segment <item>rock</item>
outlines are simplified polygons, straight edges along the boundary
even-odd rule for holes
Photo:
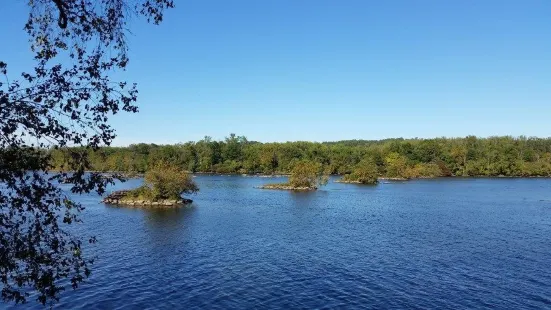
[[[192,203],[192,200],[183,198],[180,200],[170,200],[170,199],[158,201],[137,200],[131,199],[125,199],[128,194],[129,190],[122,190],[111,193],[101,201],[106,204],[123,205],[129,206],[146,207],[172,207],[180,205]]]
[[[258,188],[263,189],[281,190],[300,191],[313,191],[318,189],[315,187],[294,187],[284,183],[281,184],[269,184],[258,187]]]
[[[116,191],[107,196],[103,201],[107,203],[117,201],[117,202],[121,199],[126,197],[129,191],[130,190],[122,190],[120,191]]]
[[[399,177],[380,177],[377,179],[381,180],[396,181],[407,181],[410,179]]]

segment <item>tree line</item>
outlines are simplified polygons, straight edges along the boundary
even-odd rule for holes
[[[517,137],[508,136],[481,138],[473,136],[461,138],[407,139],[389,139],[376,141],[358,140],[319,143],[309,142],[262,143],[249,140],[245,137],[232,134],[220,141],[207,137],[199,141],[172,145],[134,144],[127,147],[105,147],[95,151],[79,150],[86,152],[92,168],[97,171],[113,171],[143,173],[159,162],[167,162],[193,173],[251,174],[255,173],[268,174],[289,174],[296,163],[305,160],[321,164],[332,174],[344,175],[352,173],[365,162],[374,163],[380,176],[404,178],[434,177],[441,176],[551,176],[551,138]],[[55,169],[63,170],[67,168],[64,164],[69,153],[67,149],[50,150]]]

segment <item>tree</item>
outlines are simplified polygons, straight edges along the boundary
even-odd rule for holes
[[[260,166],[262,167],[262,171],[267,174],[274,174],[278,168],[277,145],[273,144],[266,144],[260,146]]]
[[[129,62],[125,37],[129,15],[140,15],[155,24],[161,23],[165,9],[173,7],[172,0],[137,0],[131,3],[124,0],[29,0],[30,15],[24,28],[28,36],[34,56],[35,67],[21,74],[21,80],[8,78],[8,64],[0,58],[0,183],[6,188],[0,192],[0,278],[2,285],[2,298],[7,301],[26,302],[31,290],[36,291],[38,301],[43,304],[56,302],[65,286],[63,279],[67,278],[74,289],[90,274],[89,265],[94,261],[83,254],[83,237],[69,234],[66,225],[80,221],[78,214],[84,208],[70,199],[56,185],[58,180],[65,179],[72,183],[72,193],[85,193],[95,190],[102,194],[108,181],[97,174],[84,173],[90,168],[89,151],[111,143],[115,136],[115,131],[109,124],[109,116],[121,112],[136,112],[137,89],[135,84],[111,80],[109,75],[113,70],[125,68]],[[67,149],[67,168],[73,172],[52,173],[51,152],[45,148],[58,149],[69,145],[82,147]]]
[[[365,158],[361,161],[355,166],[353,171],[351,174],[345,175],[344,180],[346,182],[358,182],[364,184],[374,184],[378,183],[378,168],[375,162],[372,158]]]
[[[319,186],[326,185],[328,181],[328,175],[327,171],[323,169],[323,166],[319,163],[307,160],[300,160],[295,163],[289,178],[289,185],[296,188],[318,188]]]
[[[402,178],[406,176],[407,162],[407,160],[404,156],[394,152],[388,155],[385,159],[386,163],[386,166],[387,176],[392,177],[397,177]]]
[[[179,200],[182,194],[194,194],[200,190],[189,174],[179,167],[178,166],[169,164],[165,162],[160,162],[146,172],[144,179],[148,187],[151,191],[151,195],[146,195],[146,197],[155,201],[168,199],[175,200]]]
[[[447,176],[455,175],[472,176],[496,176],[501,174],[511,176],[549,176],[549,154],[551,154],[551,138],[500,137],[478,138],[470,136],[465,138],[440,138],[427,140],[411,139],[393,139],[378,141],[345,141],[320,143],[306,142],[267,143],[253,142],[242,142],[241,155],[236,157],[228,153],[227,141],[215,141],[208,137],[195,143],[191,142],[175,146],[169,145],[159,146],[155,145],[131,146],[127,148],[104,147],[100,150],[95,152],[88,150],[88,158],[94,170],[100,171],[121,169],[127,172],[137,171],[144,172],[155,162],[164,160],[191,171],[229,173],[247,173],[262,172],[266,174],[280,173],[290,173],[295,163],[304,159],[314,161],[329,169],[330,173],[342,175],[352,174],[362,159],[371,158],[377,166],[379,174],[389,177],[408,178]],[[66,169],[66,158],[70,158],[69,150],[49,150],[53,164],[60,169]],[[242,136],[242,141],[248,140]]]
[[[443,175],[442,171],[438,164],[434,163],[420,163],[406,169],[405,176],[408,178],[432,178],[444,176]]]
[[[468,151],[467,148],[463,142],[459,143],[456,143],[451,149],[450,154],[454,160],[456,167],[455,169],[457,174],[464,176],[467,176],[467,155]]]
[[[215,157],[215,153],[212,144],[212,138],[206,135],[203,140],[198,141],[195,146],[198,158],[198,169],[203,172],[212,172],[212,167],[216,162]]]
[[[235,161],[241,160],[243,157],[243,146],[248,142],[244,136],[237,136],[232,132],[229,137],[226,137],[225,141],[225,145],[223,155],[226,160]]]

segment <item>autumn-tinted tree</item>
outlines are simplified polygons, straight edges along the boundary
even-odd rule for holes
[[[300,160],[295,163],[291,172],[289,179],[289,185],[296,188],[317,188],[320,186],[326,185],[328,181],[328,173],[320,163],[312,161],[306,160]]]
[[[407,177],[406,173],[407,167],[407,160],[405,156],[400,154],[396,152],[392,152],[386,156],[385,160],[386,170],[386,174],[388,177],[403,178]]]
[[[107,147],[88,155],[93,169],[105,171],[114,170],[145,172],[152,163],[162,160],[181,166],[184,170],[200,172],[290,174],[296,161],[305,159],[316,162],[329,169],[331,173],[342,175],[351,174],[359,163],[366,158],[372,159],[377,167],[379,175],[389,177],[485,176],[551,176],[551,138],[505,137],[478,138],[473,136],[462,138],[412,139],[390,139],[378,141],[343,141],[323,143],[304,142],[267,143],[251,142],[244,138],[237,142],[237,135],[232,140],[217,141],[209,137],[203,140],[176,145],[141,145],[137,150],[135,146],[124,148]],[[63,162],[68,153],[57,150],[50,150],[55,162]],[[228,151],[227,141],[231,141],[232,146],[240,155]]]
[[[109,145],[115,136],[115,131],[109,124],[109,116],[121,112],[136,112],[137,89],[135,84],[110,79],[112,70],[124,69],[129,61],[125,39],[128,17],[141,16],[156,24],[162,21],[164,10],[174,6],[171,0],[34,0],[28,1],[29,13],[27,23],[22,25],[29,39],[35,65],[24,72],[10,72],[7,59],[0,59],[0,211],[0,277],[3,300],[25,302],[31,292],[35,290],[38,301],[44,304],[58,301],[60,291],[65,290],[66,277],[70,286],[76,288],[90,272],[91,259],[84,255],[83,236],[70,235],[65,225],[80,221],[78,215],[83,207],[69,199],[56,185],[57,180],[64,179],[72,183],[72,193],[83,193],[93,191],[103,192],[107,181],[96,174],[85,174],[91,167],[89,155],[101,146]],[[135,158],[121,156],[116,159],[116,169],[130,169],[127,163]],[[45,149],[63,149],[68,146],[81,146],[64,150],[63,157],[54,159]],[[62,168],[73,172],[53,173],[52,168]],[[56,167],[51,166],[56,160]]]
[[[146,172],[145,177],[146,186],[148,187],[148,194],[145,194],[145,198],[155,201],[168,199],[175,200],[179,200],[182,194],[193,194],[199,191],[199,188],[188,173],[178,166],[169,164],[165,162],[159,162]]]
[[[348,174],[343,177],[343,181],[348,182],[355,182],[363,184],[374,184],[378,183],[378,168],[375,162],[372,158],[366,157],[356,165],[352,173]]]

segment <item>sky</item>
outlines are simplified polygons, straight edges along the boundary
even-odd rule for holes
[[[269,1],[247,0],[192,0],[176,1],[176,8],[167,12],[160,26],[149,25],[136,19],[132,20],[129,34],[130,62],[127,70],[112,77],[138,83],[140,114],[117,114],[111,120],[118,133],[115,146],[141,142],[165,144],[198,140],[207,135],[219,140],[233,132],[256,141],[331,141],[349,139],[418,138],[503,135],[551,137],[551,1],[547,0],[418,0],[367,1],[363,0],[285,0]],[[26,0],[0,2],[0,12],[7,12],[0,21],[0,59],[8,63],[11,72],[32,69],[32,57],[23,27],[27,17]]]

